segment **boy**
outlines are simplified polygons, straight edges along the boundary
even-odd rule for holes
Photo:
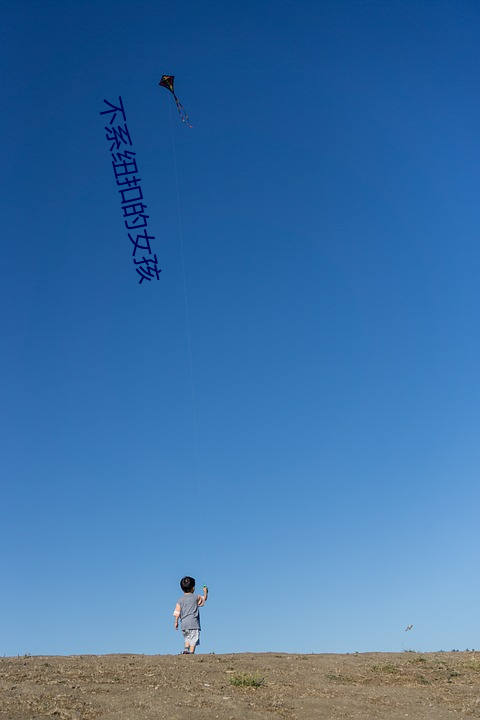
[[[195,585],[195,579],[186,575],[180,582],[180,586],[184,593],[177,603],[173,614],[175,618],[174,624],[175,630],[178,630],[178,622],[180,618],[185,644],[183,654],[194,654],[196,646],[200,644],[200,625],[199,608],[205,604],[208,596],[208,589],[204,584],[203,589],[203,597],[199,595],[194,595]]]

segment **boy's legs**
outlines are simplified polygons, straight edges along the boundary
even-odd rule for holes
[[[185,644],[184,653],[194,654],[197,644],[199,644],[199,630],[186,630],[188,631],[183,631]]]

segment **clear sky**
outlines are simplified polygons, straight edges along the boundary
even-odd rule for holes
[[[172,617],[182,575],[190,574],[212,591],[203,618],[202,652],[334,652],[460,649],[480,647],[478,554],[480,389],[479,378],[480,5],[470,0],[347,0],[207,2],[29,0],[1,5],[2,114],[2,211],[0,504],[1,654],[174,653],[182,648]],[[138,282],[105,132],[104,99],[114,102],[123,99],[161,279]],[[157,84],[163,74],[171,74],[194,128],[181,124],[172,96]]]

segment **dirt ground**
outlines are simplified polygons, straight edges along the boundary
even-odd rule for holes
[[[380,653],[337,655],[250,654],[175,656],[112,655],[108,656],[36,657],[0,658],[0,720],[185,720],[192,718],[196,720],[264,720],[288,718],[302,720],[344,719],[369,720],[383,719],[442,720],[454,718],[480,718],[480,653],[470,652],[429,653],[423,654],[405,652],[400,654]],[[240,677],[256,682],[260,687],[236,685]]]

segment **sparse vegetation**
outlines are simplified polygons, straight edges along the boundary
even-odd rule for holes
[[[472,659],[466,663],[466,667],[472,670],[480,671],[480,660]]]
[[[229,680],[232,685],[239,687],[253,687],[257,688],[261,687],[265,685],[265,679],[257,674],[251,674],[243,672],[244,673],[237,673],[231,676]]]
[[[385,664],[383,665],[373,665],[371,669],[374,672],[379,672],[386,673],[395,674],[399,672],[399,668],[394,665],[390,664]]]
[[[419,656],[412,658],[409,662],[413,664],[418,664],[427,662],[426,658],[420,655]]]
[[[340,676],[339,676],[335,674],[330,673],[326,674],[326,676],[327,679],[332,681],[336,681],[340,679]]]
[[[325,676],[327,680],[340,683],[344,685],[351,684],[355,684],[356,682],[355,678],[349,675],[342,673],[329,673]]]

